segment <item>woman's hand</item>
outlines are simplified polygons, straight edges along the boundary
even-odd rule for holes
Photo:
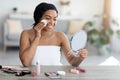
[[[44,19],[40,21],[34,28],[36,32],[36,37],[41,37],[41,32],[44,27],[46,27],[47,23],[47,20],[44,20]]]
[[[80,56],[80,58],[85,59],[87,56],[88,51],[86,49],[82,49],[78,51],[78,53]]]

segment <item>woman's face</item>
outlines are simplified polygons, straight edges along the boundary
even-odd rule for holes
[[[56,19],[58,15],[56,11],[54,10],[49,10],[47,11],[43,14],[43,15],[41,19],[46,19],[48,23],[47,24],[45,28],[43,29],[48,30],[54,29],[53,28],[57,23],[57,19]]]

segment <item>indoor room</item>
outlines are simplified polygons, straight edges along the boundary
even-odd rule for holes
[[[45,0],[44,2],[49,2],[54,4],[57,6],[59,13],[57,20],[58,20],[58,24],[55,27],[56,30],[64,32],[68,37],[69,41],[73,35],[80,30],[83,29],[88,33],[87,36],[87,43],[85,47],[88,51],[88,56],[84,62],[80,65],[98,65],[106,63],[105,65],[115,65],[119,65],[120,58],[119,57],[120,49],[119,51],[120,44],[120,40],[119,35],[120,37],[119,15],[120,11],[116,9],[119,7],[119,1],[115,0],[111,0],[111,2],[108,0],[90,0],[92,1],[86,0],[75,0],[77,1],[69,0],[55,0],[49,1],[51,0]],[[15,65],[21,64],[20,60],[19,59],[19,44],[20,34],[24,29],[28,29],[32,28],[32,25],[34,21],[33,18],[33,13],[35,6],[41,2],[43,2],[42,0],[31,1],[27,0],[26,1],[22,0],[21,1],[13,0],[11,1],[5,0],[0,3],[1,4],[0,15],[0,56],[0,64],[5,64],[3,65],[12,64],[17,64]],[[104,43],[104,39],[101,39],[103,34],[100,34],[103,33],[108,31],[110,31],[106,29],[111,29],[112,34],[104,36],[103,37],[104,38],[105,37],[109,39],[108,42]],[[103,28],[103,32],[102,29],[99,35],[97,32],[102,28]],[[10,27],[11,25],[11,29],[7,29],[7,27],[8,23]],[[92,38],[93,35],[95,38],[95,34],[96,35],[96,39]],[[94,32],[94,28],[95,30],[96,34]],[[98,40],[97,38],[98,36],[99,38]]]
[[[0,4],[0,64],[3,65],[22,65],[22,64],[19,58],[19,47],[20,35],[23,30],[27,29],[31,29],[33,26],[34,21],[33,16],[33,12],[36,5],[42,2],[46,2],[53,3],[57,8],[59,13],[58,16],[57,21],[58,21],[56,26],[55,27],[56,30],[64,32],[67,36],[70,42],[72,37],[77,31],[84,30],[87,34],[87,42],[84,48],[88,50],[88,55],[86,59],[79,65],[84,66],[100,66],[104,65],[111,66],[111,65],[118,66],[120,65],[120,38],[120,11],[118,10],[120,1],[118,0],[68,0],[33,0],[35,1],[27,0],[3,0]],[[64,65],[69,65],[63,55],[62,54],[61,61]],[[81,41],[80,43],[77,44],[81,44]]]
[[[120,75],[120,16],[120,10],[118,9],[120,6],[120,0],[1,0],[0,7],[0,79],[3,80],[54,80],[84,80],[120,80],[119,73]]]

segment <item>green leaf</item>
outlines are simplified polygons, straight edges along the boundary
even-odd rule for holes
[[[119,36],[120,34],[120,30],[118,30],[116,31]]]
[[[112,19],[112,23],[116,25],[116,26],[120,26],[118,22],[114,19]]]
[[[91,21],[89,21],[85,23],[85,26],[91,26],[91,27],[95,24]]]

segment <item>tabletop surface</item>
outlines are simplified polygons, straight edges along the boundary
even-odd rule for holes
[[[41,70],[41,72],[39,76],[36,76],[34,77],[30,75],[21,76],[19,77],[12,74],[2,74],[2,72],[0,72],[0,80],[120,80],[120,75],[119,77],[120,73],[120,66],[83,66],[79,67],[82,68],[86,70],[86,72],[82,73],[84,72],[80,72],[79,74],[70,73],[70,69],[74,69],[73,68],[72,66],[40,66]],[[47,77],[43,74],[46,72],[56,72],[58,71],[65,71],[66,73],[66,75],[65,76],[61,76],[61,78],[59,79],[52,79],[48,77]],[[30,67],[29,69],[31,69]]]

